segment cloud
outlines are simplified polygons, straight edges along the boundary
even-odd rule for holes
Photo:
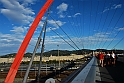
[[[122,6],[122,4],[118,4],[117,6],[115,3],[111,9],[115,9],[123,7]]]
[[[51,25],[57,28],[60,26],[60,27],[65,24],[66,22],[63,22],[59,20],[58,21],[54,21],[54,20],[48,20],[48,22]],[[57,25],[57,24],[59,24]],[[60,25],[58,26],[58,25]]]
[[[22,2],[22,5],[20,1],[19,3],[20,0],[19,1],[13,0],[0,0],[0,1],[3,5],[4,8],[1,8],[0,12],[8,18],[8,19],[18,23],[25,24],[29,24],[34,18],[31,16],[35,14],[32,9],[28,8],[27,6],[25,7]]]
[[[40,21],[38,27],[43,27],[44,22]]]
[[[55,30],[59,28],[48,27],[46,30],[46,32],[50,32],[51,30]]]
[[[9,31],[13,33],[9,34],[6,34],[0,33],[0,45],[1,43],[0,50],[0,54],[4,54],[17,52],[18,49],[24,38],[25,34],[25,31],[26,33],[28,28],[29,30],[29,27],[19,26],[15,26]],[[39,28],[37,28],[37,29],[34,34],[32,38],[31,39],[29,46],[28,44],[27,52],[33,52],[33,50],[39,35]],[[55,43],[60,43],[59,38],[58,38],[54,36],[52,36],[51,39],[49,38],[45,40],[48,45],[48,48],[51,44],[51,42],[53,47]],[[55,22],[54,20],[48,20],[48,24],[52,26],[51,28],[50,26],[47,30],[47,32],[51,30],[49,29],[52,28],[52,30],[54,30],[58,29],[58,27]],[[59,26],[61,26],[65,24],[66,23],[58,20],[56,21]],[[43,26],[43,22],[41,21],[39,25],[39,27],[42,26]],[[56,41],[57,40],[59,41]]]
[[[95,34],[91,36],[79,37],[81,38],[77,37],[74,36],[72,37],[71,38],[73,42],[70,41],[70,39],[69,39],[65,36],[62,35],[62,36],[66,41],[68,41],[66,42],[58,36],[47,36],[45,42],[45,46],[46,44],[45,48],[47,49],[51,49],[52,50],[56,48],[57,46],[58,45],[59,45],[61,49],[70,49],[74,50],[75,47],[76,50],[78,48],[74,45],[73,41],[74,43],[75,42],[78,47],[82,49],[83,44],[85,46],[90,46],[88,45],[93,46],[97,44],[100,44],[102,42],[109,42],[113,40],[113,38],[109,38],[107,37],[111,34],[105,33],[97,33]],[[71,44],[74,48],[73,48],[70,46]],[[68,42],[70,45],[68,45],[67,43]]]
[[[5,54],[10,53],[17,52],[17,47],[18,49],[24,37],[23,35],[9,34],[4,34],[0,33],[0,40],[1,38],[0,42],[1,46],[0,44],[0,52],[1,54]],[[105,33],[97,33],[91,36],[87,36],[79,38],[74,36],[75,37],[71,37],[71,38],[73,41],[74,42],[75,42],[78,47],[79,45],[79,48],[82,48],[82,42],[84,46],[88,46],[90,44],[91,46],[94,45],[98,44],[102,42],[106,42],[106,41],[108,42],[112,40],[113,40],[113,38],[109,38],[107,37],[111,34]],[[74,50],[71,46],[67,44],[64,40],[59,37],[60,36],[54,35],[53,34],[49,36],[47,35],[46,34],[45,45],[45,49],[50,50],[56,49],[57,45],[59,45],[61,49],[70,49]],[[35,35],[34,35],[31,40],[29,45],[27,49],[28,52],[33,52],[34,47],[38,38],[38,34],[37,36]],[[73,46],[77,49],[71,41],[66,36],[62,35],[59,35],[62,37]],[[18,32],[18,30],[16,31],[15,29],[15,32]],[[23,31],[24,30],[20,31],[23,32]]]
[[[22,28],[22,26],[16,27],[18,26],[14,26],[12,31],[11,29],[10,31],[12,32],[20,34],[18,33],[23,33],[29,28],[27,27]]]
[[[63,3],[58,6],[57,7],[58,11],[57,15],[58,13],[60,18],[64,18],[65,17],[63,13],[63,12],[67,11],[68,5],[69,4]]]
[[[74,17],[76,17],[82,14],[80,13],[76,13],[72,16],[68,15],[67,17],[69,18]]]
[[[64,18],[66,16],[61,14],[59,16],[60,18]]]
[[[110,10],[122,8],[122,4],[114,4],[112,7],[108,8],[106,7],[103,11],[103,13],[109,11]]]
[[[58,13],[63,13],[61,12],[67,11],[68,5],[64,3],[60,4],[57,8],[59,10]]]
[[[89,45],[93,46],[92,45],[98,44],[102,42],[108,42],[113,40],[113,38],[108,38],[110,34],[108,33],[103,32],[101,33],[97,33],[91,36],[83,37],[79,39],[79,38],[74,39],[77,40],[76,42],[78,42],[78,40],[81,42],[83,41],[83,43],[85,46]]]
[[[28,3],[34,4],[33,3],[31,0],[0,0],[0,4],[1,2],[3,6],[3,8],[1,8],[0,13],[1,13],[6,16],[9,20],[15,21],[16,23],[23,24],[28,24],[30,27],[31,21],[35,18],[31,17],[35,14],[32,9],[28,8]],[[29,27],[19,26],[15,25],[17,26],[12,25],[15,26],[10,30],[11,34],[6,34],[0,33],[0,45],[1,43],[0,50],[0,54],[5,54],[10,53],[17,52],[17,51],[25,36],[25,33]],[[56,24],[54,20],[48,20],[48,24],[51,25],[52,30],[55,30],[59,28],[58,25],[61,26],[65,24],[66,23],[59,20],[58,21],[57,19]],[[31,38],[31,40],[29,46],[27,49],[27,51],[31,50],[30,52],[34,52],[32,50],[33,50],[35,45],[38,38],[38,35],[35,30],[35,35]],[[50,40],[50,38],[46,40],[50,46],[50,43],[54,43],[51,45],[55,44],[55,41],[56,41],[56,43],[59,43],[60,41],[59,42],[57,41],[56,40],[58,40],[58,38],[54,36],[52,36]],[[39,26],[37,27],[42,27],[43,25],[43,21],[40,21]],[[50,26],[49,29],[46,30],[50,31]],[[39,29],[40,28],[37,28],[37,32]],[[45,19],[45,17],[42,18]],[[33,46],[33,47],[30,46],[34,45]],[[66,10],[61,10],[64,11]]]
[[[118,31],[124,31],[124,27],[122,28],[118,28]]]
[[[17,50],[19,47],[22,41],[22,39],[25,37],[23,35],[9,34],[4,34],[0,33],[0,54],[5,54],[10,53],[17,52]]]
[[[49,48],[51,47],[47,47],[51,45],[57,45],[58,44],[63,47],[70,48],[68,49],[72,48],[74,50],[71,46],[70,46],[71,45],[74,46],[77,50],[77,46],[76,48],[74,44],[75,43],[72,43],[75,42],[78,47],[81,48],[82,48],[82,45],[86,46],[90,46],[88,45],[92,46],[98,44],[100,44],[102,42],[109,42],[113,40],[113,38],[109,38],[107,37],[111,34],[108,33],[103,33],[105,32],[101,33],[97,33],[91,36],[79,37],[81,38],[77,37],[73,37],[75,36],[71,37],[72,41],[74,41],[72,42],[71,43],[70,39],[66,38],[66,36],[61,36],[70,44],[70,45],[68,45],[68,44],[59,37],[57,36],[50,36],[45,39],[47,40],[46,43],[48,46],[46,47]],[[54,47],[56,46],[51,46]]]
[[[107,8],[103,10],[103,13],[110,10],[111,9]]]
[[[33,3],[37,0],[17,0],[19,1],[23,1],[23,4],[26,5],[31,4],[35,4]]]
[[[68,16],[70,18],[73,16]]]
[[[73,17],[79,16],[77,15],[81,15],[81,13],[77,13],[73,15],[75,16]]]
[[[29,27],[18,26],[14,26],[12,30],[11,28],[10,32],[13,32],[10,34],[6,34],[0,33],[0,45],[1,43],[0,48],[0,55],[10,53],[14,53],[15,52],[16,53],[18,49],[24,38],[25,33]],[[29,46],[28,44],[27,52],[33,52],[33,50],[39,35],[38,34],[40,33],[36,33],[36,30],[35,33],[33,34],[35,34],[31,39]],[[54,45],[52,44],[59,43],[60,43],[59,38],[55,37],[57,36],[52,36],[50,39],[50,37],[45,40],[48,45],[48,48],[50,44],[51,46],[51,42],[53,47]],[[49,24],[53,26],[51,27],[52,29],[52,30],[56,30],[58,27],[58,25],[57,27],[55,21],[51,20],[49,20]],[[58,20],[59,21],[56,21],[59,26],[61,26],[65,23],[63,22],[62,22]],[[39,26],[42,26],[43,24],[43,22],[41,22]],[[54,28],[52,28],[52,27],[56,27]],[[38,28],[37,32],[39,30]],[[57,40],[59,41],[56,41]]]
[[[64,25],[66,22],[63,22],[59,20],[57,21],[52,20],[48,20],[48,24],[51,25],[45,30],[48,32],[52,31],[50,30],[55,30]]]
[[[23,33],[25,29],[19,28],[17,29],[15,29],[11,30],[15,33],[11,34],[6,34],[0,33],[0,55],[12,53],[17,53],[18,49],[22,42],[25,36],[23,35],[25,34],[18,34],[18,32],[21,33]],[[35,45],[38,38],[36,35],[32,37],[29,45],[28,46],[27,51],[32,52],[33,52],[34,47]],[[31,47],[32,45],[33,47]],[[22,31],[19,31],[20,30]]]
[[[23,42],[22,41],[22,39],[25,37],[22,35],[10,34],[2,34],[1,32],[0,36],[1,40],[0,41],[8,42],[13,41]]]
[[[61,50],[63,49],[63,50],[67,49],[66,50],[69,48],[72,48],[65,42],[63,42],[65,41],[58,36],[56,35],[52,35],[50,36],[46,36],[45,45],[45,49],[49,50],[53,50],[57,49],[57,45],[59,45]],[[63,37],[67,42],[69,40],[66,40],[64,36],[62,35],[59,36]]]

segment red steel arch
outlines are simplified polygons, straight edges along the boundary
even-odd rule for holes
[[[52,4],[53,0],[47,0],[47,1],[39,12],[35,19],[30,27],[30,28],[25,37],[17,53],[12,65],[11,66],[7,76],[4,82],[5,83],[13,83],[15,77],[19,66],[20,66],[21,61],[23,57],[29,43],[34,33],[34,32],[36,29],[38,25],[44,14],[51,4]]]

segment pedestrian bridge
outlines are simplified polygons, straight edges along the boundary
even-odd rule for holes
[[[58,59],[59,61],[59,67],[61,58],[59,51],[60,50],[59,46],[62,46],[62,49],[69,48],[69,50],[73,48],[75,50],[79,50],[81,54],[85,54],[85,48],[92,49],[101,48],[117,50],[115,48],[123,49],[123,45],[122,42],[124,42],[123,32],[124,30],[123,20],[124,16],[124,8],[122,5],[124,0],[64,0],[60,0],[59,4],[57,0],[47,0],[47,1],[40,10],[35,18],[33,16],[34,20],[35,21],[31,22],[33,19],[29,21],[30,28],[28,29],[23,26],[25,28],[22,28],[22,25],[18,27],[14,25],[13,30],[11,29],[8,31],[16,33],[20,27],[22,29],[21,34],[19,33],[20,36],[7,34],[3,36],[3,33],[0,32],[0,35],[2,35],[2,44],[7,43],[4,45],[2,45],[2,47],[11,46],[20,46],[15,44],[18,42],[22,43],[21,44],[15,57],[13,62],[13,59],[4,59],[4,63],[7,60],[9,64],[12,62],[12,64],[4,82],[7,83],[13,83],[14,80],[19,68],[20,64],[23,60],[25,61],[29,61],[28,57],[23,59],[25,53],[27,49],[33,48],[28,46],[31,42],[34,46],[34,41],[30,41],[34,39],[30,39],[32,38],[36,39],[33,36],[38,26],[38,24],[43,24],[42,29],[42,30],[38,29],[38,31],[39,35],[34,48],[32,56],[25,75],[23,83],[25,83],[28,78],[29,71],[30,71],[33,60],[37,61],[35,57],[35,55],[39,47],[41,46],[41,52],[39,60],[38,72],[36,77],[37,81],[39,81],[38,83],[40,83],[40,79],[41,72],[40,72],[43,59],[42,57],[45,49],[49,50],[49,47],[54,50],[57,43],[58,51],[58,58],[56,57],[51,57],[56,60]],[[123,74],[124,68],[124,57],[120,57],[115,66],[111,66],[99,67],[97,61],[97,60],[93,55],[92,59],[88,60],[85,64],[81,64],[82,66],[69,76],[66,79],[62,80],[62,83],[120,83],[124,82],[124,72]],[[17,17],[22,18],[18,16],[13,16],[12,16],[8,14],[6,15],[5,13],[5,16],[10,16],[10,20],[12,20],[11,18],[14,17],[13,20]],[[24,36],[26,30],[28,30],[26,35],[23,40],[23,41],[20,42],[20,38],[22,41],[22,32]],[[23,8],[30,9],[30,8],[23,7],[23,3],[15,2]],[[18,12],[25,17],[26,17],[27,13],[23,14],[25,13]],[[45,42],[45,41],[47,37],[49,41],[50,39],[49,43]],[[46,32],[50,32],[50,34],[46,37]],[[68,57],[70,60],[74,59],[74,57]],[[51,5],[53,2],[58,5]],[[59,38],[63,40],[64,41],[60,42]],[[66,59],[67,61],[67,57],[64,56],[64,60]],[[3,7],[5,3],[5,2],[1,0],[3,3]],[[51,8],[56,9],[60,11],[52,10],[53,9]],[[18,15],[13,12],[12,15]],[[63,70],[59,68],[58,72]],[[65,1],[61,4],[60,6],[61,1]],[[34,8],[30,10],[33,12]],[[46,18],[44,19],[43,20],[43,15]],[[84,50],[84,52],[82,52],[82,47]],[[49,59],[44,60],[48,62]],[[47,14],[44,13],[48,10]],[[41,22],[42,18],[44,23]],[[67,3],[68,4],[63,3],[66,1]],[[28,15],[26,19],[30,17]],[[13,2],[10,1],[11,5]],[[63,8],[60,7],[65,7],[63,11]],[[53,12],[51,14],[50,11],[52,11]],[[5,48],[1,48],[1,50],[4,49]],[[15,39],[18,38],[19,36],[19,39]],[[8,51],[9,49],[5,50]],[[50,17],[50,19],[47,18]],[[13,9],[16,10],[18,9]],[[35,13],[32,14],[34,15]],[[17,21],[20,22],[22,21]],[[13,42],[11,41],[14,40]]]

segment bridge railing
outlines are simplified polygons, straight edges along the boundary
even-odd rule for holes
[[[117,54],[117,61],[123,62],[124,64],[124,54]]]
[[[96,66],[97,62],[96,57],[93,56],[91,60],[87,61],[87,63],[83,64],[82,67],[81,67],[71,75],[64,81],[60,82],[63,83],[95,83],[96,70]]]

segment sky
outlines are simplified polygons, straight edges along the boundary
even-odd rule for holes
[[[50,15],[48,18],[48,23],[46,29],[45,47],[45,51],[56,50],[58,49],[63,50],[70,50],[89,49],[94,49],[92,50],[99,49],[124,49],[123,42],[124,44],[124,34],[123,36],[124,30],[124,20],[123,22],[124,16],[124,0],[54,0],[54,1],[50,7]],[[47,0],[0,0],[0,55],[3,55],[11,53],[16,53],[18,50],[22,42],[32,23],[36,16]],[[27,52],[33,52],[37,40],[44,23],[47,15],[48,10],[42,18],[30,42],[26,51]],[[41,44],[36,52],[40,52],[41,47],[42,45]]]

